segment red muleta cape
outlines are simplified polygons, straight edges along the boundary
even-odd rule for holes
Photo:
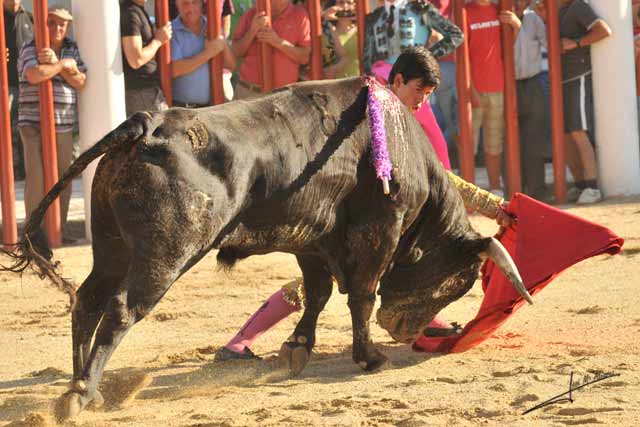
[[[518,218],[517,224],[496,236],[511,255],[518,268],[526,287],[532,296],[539,292],[564,270],[585,259],[605,253],[612,255],[618,254],[621,250],[624,240],[607,228],[545,204],[517,192],[508,205],[507,211]],[[481,306],[474,319],[467,324],[460,334],[448,337],[429,337],[421,336],[413,345],[414,351],[448,353],[466,351],[487,339],[508,320],[525,302],[498,268],[489,260],[482,267],[482,284],[484,296]]]

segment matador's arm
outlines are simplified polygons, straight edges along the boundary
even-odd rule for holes
[[[478,187],[475,185],[464,180],[450,171],[447,171],[447,175],[453,183],[460,194],[466,207],[478,212],[483,215],[493,219],[496,219],[501,210],[501,206],[504,202],[504,199]]]

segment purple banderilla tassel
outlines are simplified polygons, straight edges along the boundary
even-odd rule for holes
[[[372,78],[368,78],[367,83],[369,89],[368,94],[368,102],[370,121],[370,127],[372,139],[372,145],[374,160],[374,164],[376,171],[376,176],[383,181],[385,195],[389,193],[388,182],[391,178],[392,163],[391,164],[387,147],[386,132],[384,122],[384,115],[381,103],[377,97],[375,92],[385,89],[378,87],[380,85]]]

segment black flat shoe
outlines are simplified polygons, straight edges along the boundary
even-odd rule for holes
[[[242,353],[235,352],[231,350],[226,347],[221,347],[216,351],[214,360],[217,362],[232,360],[261,360],[261,357],[256,355],[246,346]]]
[[[450,328],[427,328],[423,331],[423,335],[427,337],[446,337],[459,334],[462,332],[463,328],[461,325],[456,322],[452,322]]]

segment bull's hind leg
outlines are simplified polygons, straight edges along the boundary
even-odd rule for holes
[[[70,389],[82,392],[86,390],[86,385],[83,380],[83,371],[90,354],[92,337],[103,314],[109,297],[114,291],[123,278],[112,274],[100,273],[94,269],[77,292],[77,300],[72,313],[73,371],[73,380]],[[91,402],[94,407],[100,407],[104,401],[97,389]]]
[[[93,346],[84,366],[82,377],[75,381],[82,383],[82,390],[76,389],[71,390],[60,398],[55,407],[56,418],[61,421],[74,417],[93,399],[107,363],[116,348],[133,325],[145,317],[167,291],[179,275],[180,268],[168,268],[167,263],[156,262],[140,259],[132,259],[129,269],[116,292],[109,297],[106,306],[104,313],[96,334]]]
[[[298,323],[292,336],[282,345],[279,357],[289,368],[291,375],[295,376],[299,374],[307,364],[315,343],[315,334],[318,317],[329,299],[332,291],[332,277],[326,269],[322,259],[310,256],[296,256],[303,274],[305,293],[305,308],[303,316]]]
[[[88,358],[91,344],[91,340],[104,311],[108,298],[108,293],[105,292],[105,282],[102,277],[102,274],[94,269],[83,283],[76,293],[77,295],[77,301],[73,309],[72,316],[73,379],[76,382],[82,379],[83,369]],[[82,384],[73,386],[82,388]]]
[[[94,214],[92,218],[93,246],[93,269],[76,293],[77,300],[72,313],[72,321],[73,375],[72,389],[84,390],[83,372],[91,350],[91,341],[110,297],[114,295],[128,270],[130,257],[130,253],[121,236],[115,220],[110,209],[100,205],[101,198],[94,198]],[[98,407],[102,402],[101,396],[97,393],[93,403]]]

